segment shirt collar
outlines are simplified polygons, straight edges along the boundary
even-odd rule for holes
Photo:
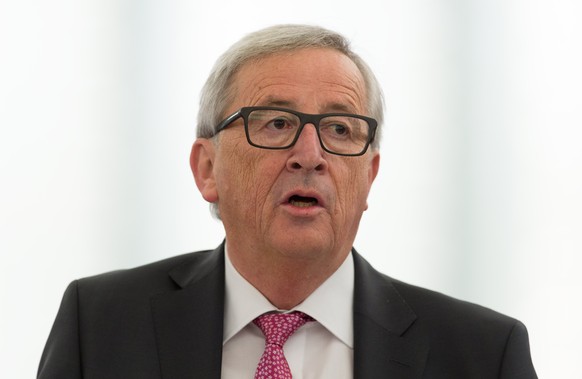
[[[353,305],[354,275],[353,258],[351,252],[339,268],[305,300],[293,309],[310,315],[336,337],[349,347],[353,349]],[[223,345],[258,316],[266,312],[278,310],[261,293],[237,272],[229,258],[227,249],[225,246],[225,299],[224,330]]]

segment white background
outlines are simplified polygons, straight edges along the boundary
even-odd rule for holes
[[[582,378],[579,361],[582,356],[582,279],[579,274],[582,263],[582,41],[581,4],[578,0],[471,0],[297,1],[275,4],[270,1],[166,1],[95,0],[0,1],[0,378],[33,378],[64,289],[71,280],[109,270],[135,266],[180,253],[216,247],[224,236],[221,225],[212,219],[191,178],[187,159],[195,133],[198,93],[216,57],[242,35],[268,25],[285,22],[318,24],[344,33],[377,73],[385,92],[387,111],[380,173],[370,198],[370,209],[364,216],[355,247],[381,271],[400,279],[481,304],[523,320],[528,327],[535,366],[542,378]]]

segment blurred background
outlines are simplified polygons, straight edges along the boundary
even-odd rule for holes
[[[579,360],[582,355],[582,277],[582,115],[582,3],[575,0],[424,0],[297,1],[276,7],[268,1],[53,0],[0,0],[0,348],[2,378],[33,378],[66,285],[74,279],[115,269],[132,267],[174,255],[217,246],[224,236],[221,224],[212,218],[192,179],[187,158],[195,135],[198,94],[216,57],[244,34],[277,23],[311,23],[343,32],[376,73],[384,88],[387,108],[380,174],[372,191],[355,246],[378,269],[398,279],[481,304],[522,320],[528,326],[534,363],[541,378],[582,378]]]

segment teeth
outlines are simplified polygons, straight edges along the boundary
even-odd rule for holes
[[[297,207],[307,207],[312,206],[316,204],[316,201],[312,200],[313,201],[303,201],[292,199],[291,201],[290,199],[290,204]]]

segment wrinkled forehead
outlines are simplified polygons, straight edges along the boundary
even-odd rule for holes
[[[228,93],[228,104],[222,115],[224,116],[243,106],[263,105],[280,106],[295,108],[306,102],[326,102],[319,105],[331,111],[341,111],[355,113],[367,113],[368,100],[365,82],[361,71],[352,59],[338,50],[329,48],[303,48],[267,54],[250,59],[241,64],[231,77]]]

